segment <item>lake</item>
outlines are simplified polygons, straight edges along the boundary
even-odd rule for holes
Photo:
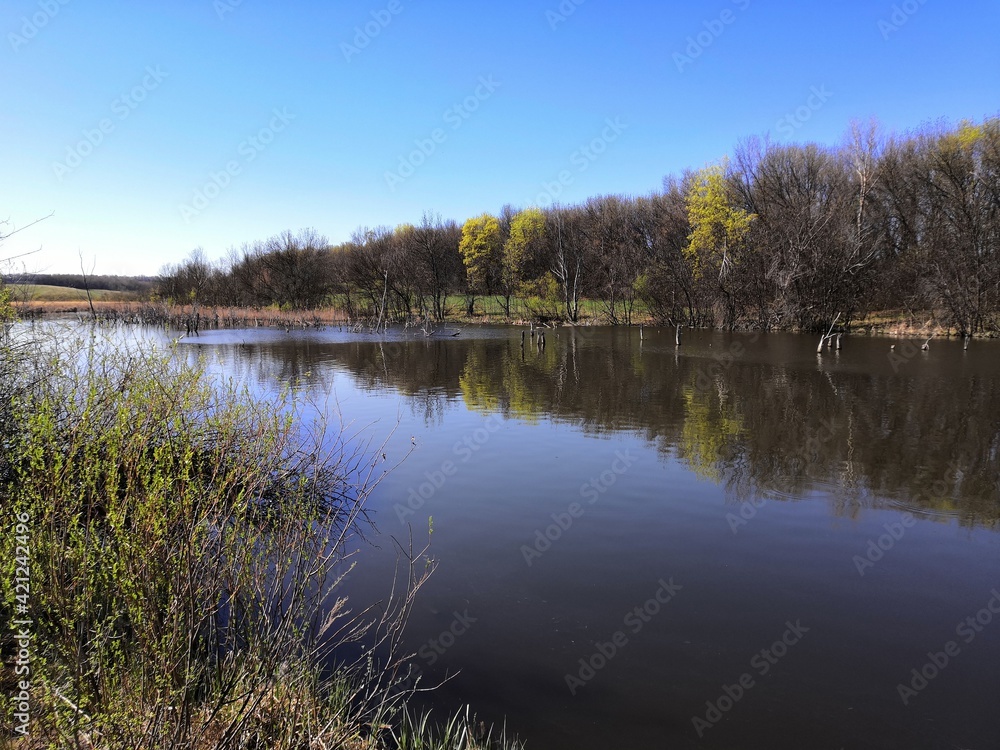
[[[384,593],[395,559],[390,537],[430,541],[439,567],[417,601],[406,639],[427,684],[453,677],[423,701],[441,718],[468,702],[487,721],[503,722],[533,748],[998,748],[1000,738],[1000,342],[931,340],[929,351],[893,338],[847,337],[842,349],[816,354],[817,336],[734,334],[686,330],[678,348],[672,330],[588,328],[547,330],[544,348],[519,328],[469,327],[455,337],[389,330],[382,338],[339,331],[213,331],[181,343],[192,356],[205,354],[217,372],[270,388],[290,384],[301,399],[324,403],[377,443],[387,436],[385,467],[401,462],[379,485],[369,505],[381,533],[344,585],[360,603]]]

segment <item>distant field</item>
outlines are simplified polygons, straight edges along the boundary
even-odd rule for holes
[[[81,301],[86,302],[87,295],[85,290],[65,287],[46,285],[29,285],[18,288],[14,296],[33,302],[69,301],[77,302]],[[106,290],[92,289],[91,294],[94,301],[118,301],[131,299],[132,295],[125,292],[119,292]]]

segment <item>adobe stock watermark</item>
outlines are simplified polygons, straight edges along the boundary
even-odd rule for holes
[[[606,642],[597,642],[593,653],[586,657],[581,657],[578,662],[579,666],[575,673],[568,673],[563,677],[571,695],[575,696],[579,690],[596,677],[598,672],[608,665],[621,650],[630,643],[630,635],[635,636],[668,604],[673,600],[683,587],[674,583],[672,576],[669,580],[659,579],[659,587],[650,599],[626,613],[623,619],[623,628],[614,632]]]
[[[68,5],[71,0],[40,0],[37,5],[39,9],[30,16],[21,16],[20,33],[8,32],[8,38],[13,52],[17,53],[21,47],[27,44],[58,15],[62,7]]]
[[[543,182],[541,186],[544,190],[528,203],[541,207],[554,203],[564,191],[574,183],[576,176],[584,173],[617,141],[629,126],[621,121],[621,117],[606,118],[605,126],[600,135],[596,137],[573,152],[569,158],[569,163],[576,170],[562,169],[553,180]]]
[[[14,720],[13,730],[15,735],[28,736],[31,719],[32,662],[35,644],[34,623],[31,617],[31,590],[33,563],[33,526],[30,514],[22,512],[15,517],[16,523],[12,528],[15,544],[14,559],[13,596],[15,617],[10,624],[16,631],[13,638],[12,686],[16,692],[9,696]]]
[[[115,98],[110,105],[111,114],[115,117],[104,117],[93,127],[82,131],[82,139],[75,144],[67,147],[64,160],[52,162],[53,173],[60,183],[69,175],[81,166],[86,159],[116,130],[117,124],[126,120],[169,75],[157,65],[145,69],[145,74],[141,81],[129,91]]]
[[[340,49],[348,63],[370,45],[374,39],[380,35],[392,22],[394,18],[403,12],[404,8],[400,0],[391,0],[383,9],[370,11],[371,19],[363,25],[356,26],[351,43],[344,42],[340,43]]]
[[[742,341],[733,341],[725,350],[713,351],[712,362],[707,368],[700,365],[695,377],[695,388],[701,392],[706,392],[712,389],[714,385],[714,378],[726,372],[747,353],[746,347]],[[749,338],[747,343],[754,344],[760,339],[760,332],[755,332]]]
[[[688,37],[683,52],[675,52],[672,57],[678,72],[682,73],[704,54],[705,50],[711,46],[718,38],[722,36],[727,28],[736,22],[738,15],[730,8],[724,8],[718,16],[703,23],[704,28],[696,34]],[[741,12],[747,10],[751,4],[751,0],[732,0],[732,4]]]
[[[754,654],[749,663],[751,670],[743,673],[731,684],[723,684],[718,699],[706,701],[706,709],[703,716],[693,716],[691,720],[699,738],[716,725],[738,703],[756,686],[755,674],[759,677],[766,676],[771,669],[788,654],[790,649],[801,641],[803,635],[811,629],[801,625],[801,621],[796,619],[795,623],[786,620],[786,629],[774,643]]]
[[[760,510],[771,502],[772,498],[765,495],[754,495],[751,499],[740,502],[740,512],[737,514],[731,512],[726,514],[726,520],[734,536],[738,533],[740,528],[746,525],[755,518]]]
[[[199,215],[231,184],[233,179],[241,174],[245,166],[251,163],[274,141],[277,134],[285,130],[296,117],[284,109],[272,109],[272,117],[269,124],[248,137],[239,144],[237,152],[241,159],[234,159],[227,162],[222,170],[210,172],[207,181],[199,188],[194,190],[190,203],[179,204],[178,209],[186,224]]]
[[[775,127],[780,135],[787,138],[791,137],[801,128],[810,121],[814,114],[820,110],[833,95],[824,84],[818,87],[814,86],[810,88],[810,92],[804,103],[777,120]]]
[[[235,11],[245,0],[214,0],[213,7],[219,20],[224,20],[225,16]]]
[[[559,25],[566,22],[586,0],[562,0],[557,8],[546,10],[546,18],[551,29],[555,32]]]
[[[821,427],[816,433],[799,445],[799,454],[790,459],[789,468],[796,472],[807,466],[810,455],[818,450],[834,436],[836,427],[835,423],[824,418],[819,420]],[[733,535],[737,534],[741,528],[749,524],[766,505],[770,502],[771,498],[761,495],[741,503],[739,513],[727,513],[725,518]]]
[[[453,619],[450,625],[438,635],[428,640],[418,648],[417,655],[429,666],[433,666],[479,619],[469,615],[467,608],[462,614],[457,611],[453,612]],[[423,676],[423,668],[419,662],[408,661],[406,675],[393,686],[396,690],[404,692],[415,689],[418,685]]]
[[[492,75],[479,77],[476,89],[461,102],[455,104],[446,109],[442,116],[443,122],[450,128],[437,127],[425,138],[414,140],[415,149],[405,155],[399,156],[397,170],[385,172],[384,179],[391,192],[395,192],[397,188],[416,173],[417,169],[425,163],[454,132],[459,130],[486,101],[490,99],[502,84],[494,79]]]
[[[898,374],[900,366],[908,363],[924,351],[913,339],[904,339],[899,345],[899,350],[897,353],[896,344],[892,345],[888,354],[887,358],[893,370],[894,374]]]
[[[897,691],[904,706],[908,706],[910,701],[929,686],[951,662],[955,658],[961,654],[962,646],[958,640],[948,640],[940,651],[931,651],[927,653],[927,660],[922,666],[913,668],[910,673],[910,679],[905,683],[901,682],[897,684]],[[960,621],[955,628],[955,634],[962,644],[969,645],[1000,615],[1000,592],[995,588],[990,592],[991,598],[982,609]]]
[[[467,609],[461,613],[454,611],[452,623],[436,637],[429,640],[418,649],[418,654],[429,666],[433,666],[457,640],[468,631],[472,624],[477,622],[479,618],[471,617]]]
[[[873,568],[903,539],[907,531],[918,523],[913,513],[902,513],[899,521],[883,524],[885,533],[868,540],[863,554],[853,556],[852,561],[860,576],[864,577],[868,569]],[[921,490],[911,502],[917,502],[950,497],[951,486],[957,478],[964,474],[964,470],[957,460],[952,460],[948,464],[946,471],[942,477],[932,482],[921,484]]]
[[[550,514],[553,522],[544,528],[536,530],[532,544],[524,544],[519,548],[529,569],[536,560],[540,558],[571,528],[575,521],[585,514],[588,506],[593,505],[617,482],[618,477],[626,473],[637,460],[626,448],[624,453],[616,451],[614,460],[608,469],[580,487],[580,496],[587,501],[587,507],[576,501],[569,504],[564,512]]]
[[[864,577],[866,569],[874,567],[876,563],[882,560],[885,554],[893,549],[897,543],[904,537],[906,530],[916,525],[916,518],[910,513],[904,513],[898,521],[884,524],[885,533],[874,539],[869,539],[863,556],[855,555],[852,560],[860,576]]]
[[[877,24],[878,29],[884,41],[888,41],[892,34],[897,32],[926,4],[927,0],[904,0],[904,2],[893,5],[888,19],[880,19]]]
[[[448,479],[458,474],[462,464],[468,463],[489,441],[493,435],[501,430],[503,422],[499,415],[494,414],[487,418],[481,427],[474,430],[453,445],[452,453],[458,459],[458,463],[450,459],[446,459],[439,465],[438,469],[423,473],[426,480],[417,486],[408,488],[408,494],[405,503],[396,503],[393,508],[401,524],[405,525],[408,518],[414,515],[444,486]]]

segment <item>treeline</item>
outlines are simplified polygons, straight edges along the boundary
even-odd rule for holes
[[[583,299],[593,299],[602,318],[610,324],[630,324],[640,312],[660,322],[713,327],[810,330],[853,321],[876,311],[929,314],[965,335],[998,330],[1000,311],[1000,117],[977,123],[939,124],[899,136],[881,137],[875,124],[853,125],[841,145],[777,144],[755,138],[739,143],[731,160],[666,178],[662,190],[644,197],[602,196],[574,206],[519,209],[509,206],[458,224],[427,214],[420,224],[358,230],[349,242],[334,247],[311,229],[244,246],[219,263],[210,263],[201,251],[161,275],[160,294],[177,301],[236,306],[276,305],[309,308],[337,302],[350,315],[386,319],[443,319],[451,312],[475,315],[480,298],[493,297],[506,315],[577,321]]]
[[[88,288],[131,293],[141,295],[150,293],[158,286],[157,278],[142,276],[99,275],[65,274],[45,274],[23,273],[12,275],[4,275],[3,282],[15,285],[49,285],[84,290]]]

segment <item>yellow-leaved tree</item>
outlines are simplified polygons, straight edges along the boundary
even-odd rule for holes
[[[501,257],[503,246],[499,219],[491,214],[485,213],[478,217],[471,218],[463,225],[459,249],[468,277],[470,289],[481,294],[488,294],[493,292],[497,282],[502,261]]]
[[[692,263],[696,279],[711,271],[725,277],[736,260],[733,256],[747,235],[754,215],[731,205],[726,190],[723,164],[715,164],[698,171],[688,190],[686,204],[691,231],[689,235],[685,255]]]
[[[523,280],[524,267],[539,247],[545,236],[545,216],[539,208],[530,208],[517,213],[511,221],[510,232],[504,247],[503,268],[505,283],[516,290]]]
[[[726,323],[731,326],[734,322],[735,308],[726,281],[738,264],[740,252],[755,216],[731,204],[728,194],[725,179],[725,163],[709,166],[695,173],[688,187],[685,200],[689,223],[691,228],[684,254],[690,263],[694,280],[697,284],[711,277],[717,278],[719,287],[727,300]]]

